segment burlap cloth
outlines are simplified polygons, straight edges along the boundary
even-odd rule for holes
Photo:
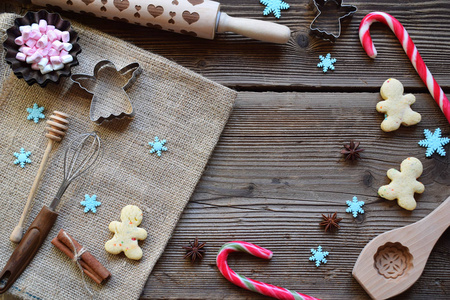
[[[62,158],[64,147],[75,134],[96,130],[102,139],[103,157],[92,171],[73,182],[64,195],[58,208],[59,216],[46,241],[31,263],[8,292],[26,299],[87,299],[89,295],[83,286],[79,268],[49,242],[60,229],[64,229],[91,252],[113,274],[109,281],[101,286],[86,278],[97,299],[134,299],[138,298],[153,267],[163,251],[179,218],[195,187],[228,118],[236,95],[234,91],[206,79],[168,60],[112,37],[78,24],[72,25],[79,34],[82,53],[78,56],[80,63],[71,72],[92,74],[96,62],[105,59],[111,60],[119,69],[133,62],[139,62],[143,71],[128,92],[136,111],[136,117],[130,122],[120,120],[98,126],[89,120],[90,95],[66,78],[59,85],[49,84],[45,89],[36,85],[28,86],[25,81],[11,74],[2,57],[0,64],[1,83],[0,116],[0,270],[4,266],[16,246],[8,238],[19,219],[47,143],[43,119],[37,124],[27,119],[26,109],[36,103],[44,107],[47,118],[54,109],[71,114],[68,135],[53,151],[30,214],[25,225],[26,229],[43,206],[51,202],[62,180]],[[140,226],[148,231],[148,238],[141,244],[144,255],[140,261],[133,261],[122,255],[111,255],[104,250],[104,243],[113,236],[107,228],[111,221],[119,221],[121,208],[129,204],[138,205],[144,211],[144,219]],[[168,151],[159,158],[149,152],[148,142],[156,136],[166,139]],[[84,213],[80,203],[86,194],[96,194],[101,204],[96,213]],[[13,164],[14,154],[22,147],[31,152],[32,163],[23,168]],[[12,25],[17,15],[3,13],[0,17],[0,35]]]

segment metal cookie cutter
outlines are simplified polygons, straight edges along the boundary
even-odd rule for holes
[[[317,14],[315,18],[310,25],[310,30],[315,34],[321,38],[333,42],[340,36],[341,32],[341,23],[343,19],[352,15],[357,11],[357,7],[352,5],[342,5],[343,0],[313,0]]]
[[[133,117],[135,113],[132,105],[126,91],[136,80],[137,77],[142,71],[138,63],[133,63],[126,66],[118,71],[112,61],[104,60],[97,63],[94,69],[94,76],[83,74],[75,74],[71,76],[72,80],[89,93],[93,95],[90,108],[90,120],[100,125],[105,120],[119,119],[125,117]]]

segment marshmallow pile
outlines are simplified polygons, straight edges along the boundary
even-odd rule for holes
[[[20,46],[19,51],[16,56],[16,59],[31,64],[31,69],[36,70],[40,70],[41,74],[46,74],[54,70],[58,70],[63,69],[65,64],[73,61],[73,57],[68,53],[72,48],[72,44],[69,43],[70,37],[70,33],[67,31],[61,31],[56,29],[54,25],[48,25],[46,20],[41,19],[38,23],[34,23],[30,25],[20,26],[19,29],[22,35],[15,39],[15,43]]]

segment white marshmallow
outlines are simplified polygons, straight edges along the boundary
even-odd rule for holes
[[[26,61],[27,56],[23,53],[19,52],[16,54],[16,59],[20,61]]]
[[[47,65],[49,61],[47,57],[43,57],[39,63],[37,64],[42,68],[43,68]]]
[[[52,67],[54,71],[59,70],[64,68],[64,64],[60,63],[58,64],[52,64]]]
[[[63,55],[65,56],[61,56],[61,60],[63,64],[64,63],[65,64],[73,61],[73,57],[70,55]]]
[[[46,74],[54,70],[53,69],[53,68],[51,64],[47,64],[46,66],[40,69],[40,71],[42,74]]]
[[[61,38],[63,43],[68,43],[70,39],[70,33],[67,31],[63,31],[61,34]]]
[[[63,45],[63,49],[69,52],[72,48],[73,47],[71,43],[68,43],[64,42]]]
[[[24,28],[22,32],[22,36],[24,40],[25,41],[29,39],[30,38],[31,28],[32,27],[28,27]]]
[[[32,31],[35,30],[39,31],[39,27],[38,23],[32,23],[31,25],[31,29]]]

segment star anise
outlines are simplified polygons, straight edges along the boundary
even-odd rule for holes
[[[331,233],[341,227],[337,224],[343,219],[341,218],[337,218],[337,214],[336,211],[333,215],[329,214],[330,215],[326,216],[323,214],[322,213],[323,221],[319,224],[325,226],[325,231],[326,233],[329,229]]]
[[[361,152],[365,150],[361,148],[359,148],[360,142],[349,141],[351,142],[349,143],[351,144],[347,145],[344,144],[345,149],[343,149],[342,148],[341,153],[345,155],[345,160],[349,160],[353,161],[359,158],[361,158],[359,152]]]
[[[203,248],[206,243],[200,243],[198,242],[198,238],[196,237],[194,242],[189,241],[189,245],[181,247],[184,248],[186,251],[186,255],[185,253],[184,258],[186,258],[191,257],[191,261],[194,262],[198,257],[198,259],[202,259],[204,254],[207,251],[204,249]]]

